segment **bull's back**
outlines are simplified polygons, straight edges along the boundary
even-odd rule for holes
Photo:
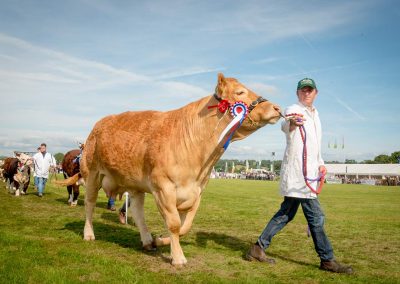
[[[81,171],[84,177],[92,170],[106,170],[111,173],[124,175],[135,176],[140,179],[143,174],[143,163],[147,153],[148,147],[155,132],[162,124],[165,113],[153,111],[145,111],[141,112],[127,112],[116,115],[111,115],[104,118],[97,122],[86,141],[81,166]]]
[[[75,162],[76,157],[80,154],[80,150],[79,149],[75,149],[70,151],[65,154],[62,163],[62,168],[65,173],[70,177],[76,174],[77,173],[79,173],[79,163]]]

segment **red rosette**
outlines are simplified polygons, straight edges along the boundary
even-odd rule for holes
[[[209,109],[217,107],[220,112],[223,113],[224,113],[229,109],[230,105],[229,101],[225,100],[221,100],[217,105],[208,106],[208,110]]]
[[[225,113],[228,108],[230,107],[230,103],[226,100],[221,100],[218,105],[218,109],[221,113]]]

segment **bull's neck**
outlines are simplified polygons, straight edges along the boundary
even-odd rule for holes
[[[207,179],[212,169],[212,166],[217,162],[224,152],[222,146],[222,142],[218,143],[219,136],[232,119],[229,113],[224,114],[218,111],[218,108],[207,108],[210,106],[218,104],[218,101],[212,96],[208,96],[188,105],[182,109],[182,117],[185,121],[186,129],[183,130],[185,135],[182,135],[182,146],[187,148],[188,151],[194,155],[201,161],[201,168],[199,175],[204,176],[203,179]]]

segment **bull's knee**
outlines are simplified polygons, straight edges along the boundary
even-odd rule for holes
[[[181,225],[180,220],[171,220],[168,222],[167,220],[167,227],[169,231],[173,234],[178,234],[178,236],[180,231]]]

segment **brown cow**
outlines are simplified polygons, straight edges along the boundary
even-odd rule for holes
[[[66,179],[73,176],[78,173],[79,173],[79,158],[76,158],[80,155],[81,151],[80,149],[75,149],[70,151],[65,154],[62,162],[62,166],[64,178]],[[79,191],[79,185],[75,184],[67,186],[68,196],[69,197],[68,202],[72,208],[73,207],[76,206],[78,201]]]
[[[86,216],[84,240],[95,240],[92,219],[99,188],[103,188],[110,197],[128,191],[131,197],[132,216],[139,230],[144,249],[152,249],[152,245],[157,246],[171,244],[172,265],[181,266],[187,262],[179,242],[179,237],[189,231],[200,203],[201,195],[208,181],[213,166],[224,152],[223,145],[226,139],[220,141],[219,136],[232,120],[229,110],[225,111],[222,99],[232,103],[239,101],[246,103],[251,111],[237,131],[233,135],[232,141],[243,139],[258,129],[268,124],[276,123],[281,116],[279,107],[257,95],[233,78],[226,78],[219,73],[215,94],[201,99],[176,110],[165,112],[152,111],[130,112],[105,117],[96,123],[85,144],[81,162],[81,175],[86,186],[85,204]],[[169,237],[153,239],[144,221],[144,200],[146,192],[152,194],[169,232]],[[78,181],[79,174],[67,181],[73,183]],[[212,107],[219,104],[220,108]]]
[[[6,181],[6,187],[10,193],[15,193],[16,196],[19,196],[21,192],[21,194],[26,194],[29,185],[31,168],[30,167],[32,164],[32,158],[25,154],[21,153],[16,155],[18,158],[13,158],[9,157],[4,160],[3,169],[3,175]]]

